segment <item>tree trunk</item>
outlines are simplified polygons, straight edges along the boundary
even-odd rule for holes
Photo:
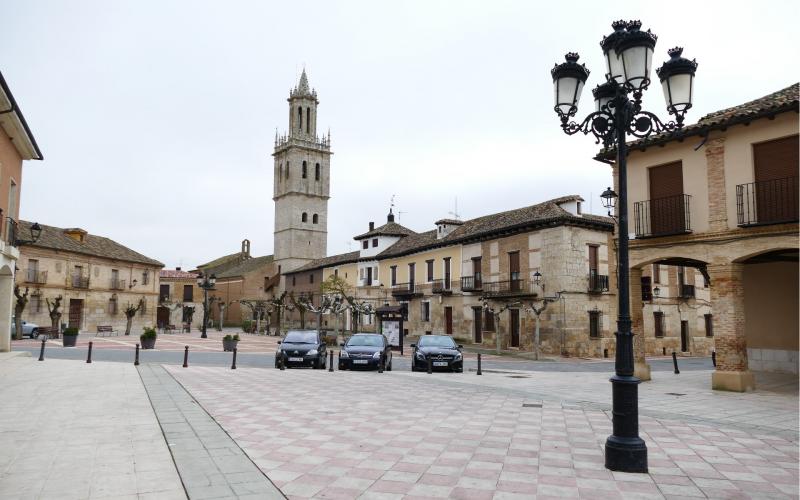
[[[130,335],[130,333],[132,326],[133,317],[131,316],[127,316],[126,319],[126,325],[125,336]]]
[[[15,309],[15,334],[14,339],[16,340],[20,340],[23,338],[22,335],[22,326],[21,311],[16,311]]]
[[[280,336],[281,334],[281,329],[282,311],[280,307],[279,306],[276,312],[277,319],[276,326],[276,336]]]

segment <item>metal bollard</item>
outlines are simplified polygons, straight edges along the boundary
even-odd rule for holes
[[[675,351],[672,352],[672,356],[674,367],[674,373],[676,374],[680,374],[680,372],[678,366],[677,357]]]
[[[481,353],[478,353],[477,356],[477,375],[482,375],[481,362]]]
[[[382,352],[380,358],[379,356],[378,373],[383,373],[384,371],[384,355]]]
[[[662,355],[666,356],[666,347],[662,347]]]
[[[92,363],[92,358],[91,360],[93,343],[91,340],[88,344],[88,348],[87,359],[86,363]]]
[[[716,359],[716,352],[714,351],[712,351],[712,363],[715,368],[717,366]]]
[[[432,374],[432,356],[429,354],[427,357],[427,372],[428,374]]]
[[[237,369],[236,365],[237,349],[235,348],[234,347],[233,352],[232,364],[231,369],[233,370]]]
[[[47,336],[46,335],[42,337],[42,340],[40,354],[38,361],[44,361],[44,355],[45,345],[47,338]]]
[[[140,345],[137,343],[135,346],[135,356],[134,365],[137,366],[140,364],[139,359]]]
[[[333,350],[330,351],[329,360],[329,365],[328,370],[329,372],[333,372],[334,370],[333,365],[334,361]]]
[[[184,357],[183,368],[187,368],[188,366],[188,359],[189,347],[187,344],[185,347]]]
[[[281,371],[285,370],[284,362],[282,353],[281,353],[276,354],[280,357],[278,358],[279,362],[279,368]]]

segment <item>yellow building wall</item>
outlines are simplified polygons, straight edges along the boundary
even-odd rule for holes
[[[434,280],[443,279],[444,269],[443,264],[444,258],[450,257],[451,262],[450,267],[451,281],[459,281],[461,276],[461,245],[454,245],[448,247],[438,248],[400,257],[383,259],[379,261],[379,274],[381,283],[391,286],[391,266],[397,266],[396,283],[405,283],[411,281],[409,275],[408,264],[415,263],[415,277],[414,282],[419,284],[427,283],[426,261],[434,259]]]

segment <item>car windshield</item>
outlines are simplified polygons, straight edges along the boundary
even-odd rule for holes
[[[317,337],[316,332],[289,332],[286,336],[283,342],[285,343],[304,344],[317,344]]]
[[[347,343],[347,346],[361,346],[380,347],[383,345],[383,341],[382,336],[376,335],[358,335],[351,337]]]
[[[418,345],[421,347],[434,347],[455,348],[456,345],[452,338],[444,336],[422,336],[419,340]]]

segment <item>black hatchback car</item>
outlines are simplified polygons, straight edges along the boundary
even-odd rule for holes
[[[392,353],[391,348],[385,336],[381,334],[354,334],[346,343],[341,346],[339,361],[339,370],[352,369],[357,368],[378,369],[380,363],[383,363],[383,369],[390,372],[392,368]]]
[[[280,368],[279,361],[281,358],[285,367],[299,367],[308,366],[318,369],[326,368],[327,364],[326,350],[326,346],[317,331],[289,330],[283,340],[279,342],[280,346],[276,352],[275,361],[275,367]]]
[[[413,349],[412,358],[412,371],[427,371],[428,363],[428,359],[430,358],[432,370],[451,370],[455,372],[463,372],[463,355],[461,351],[462,346],[457,344],[451,337],[444,335],[423,335],[416,344],[411,344]]]

